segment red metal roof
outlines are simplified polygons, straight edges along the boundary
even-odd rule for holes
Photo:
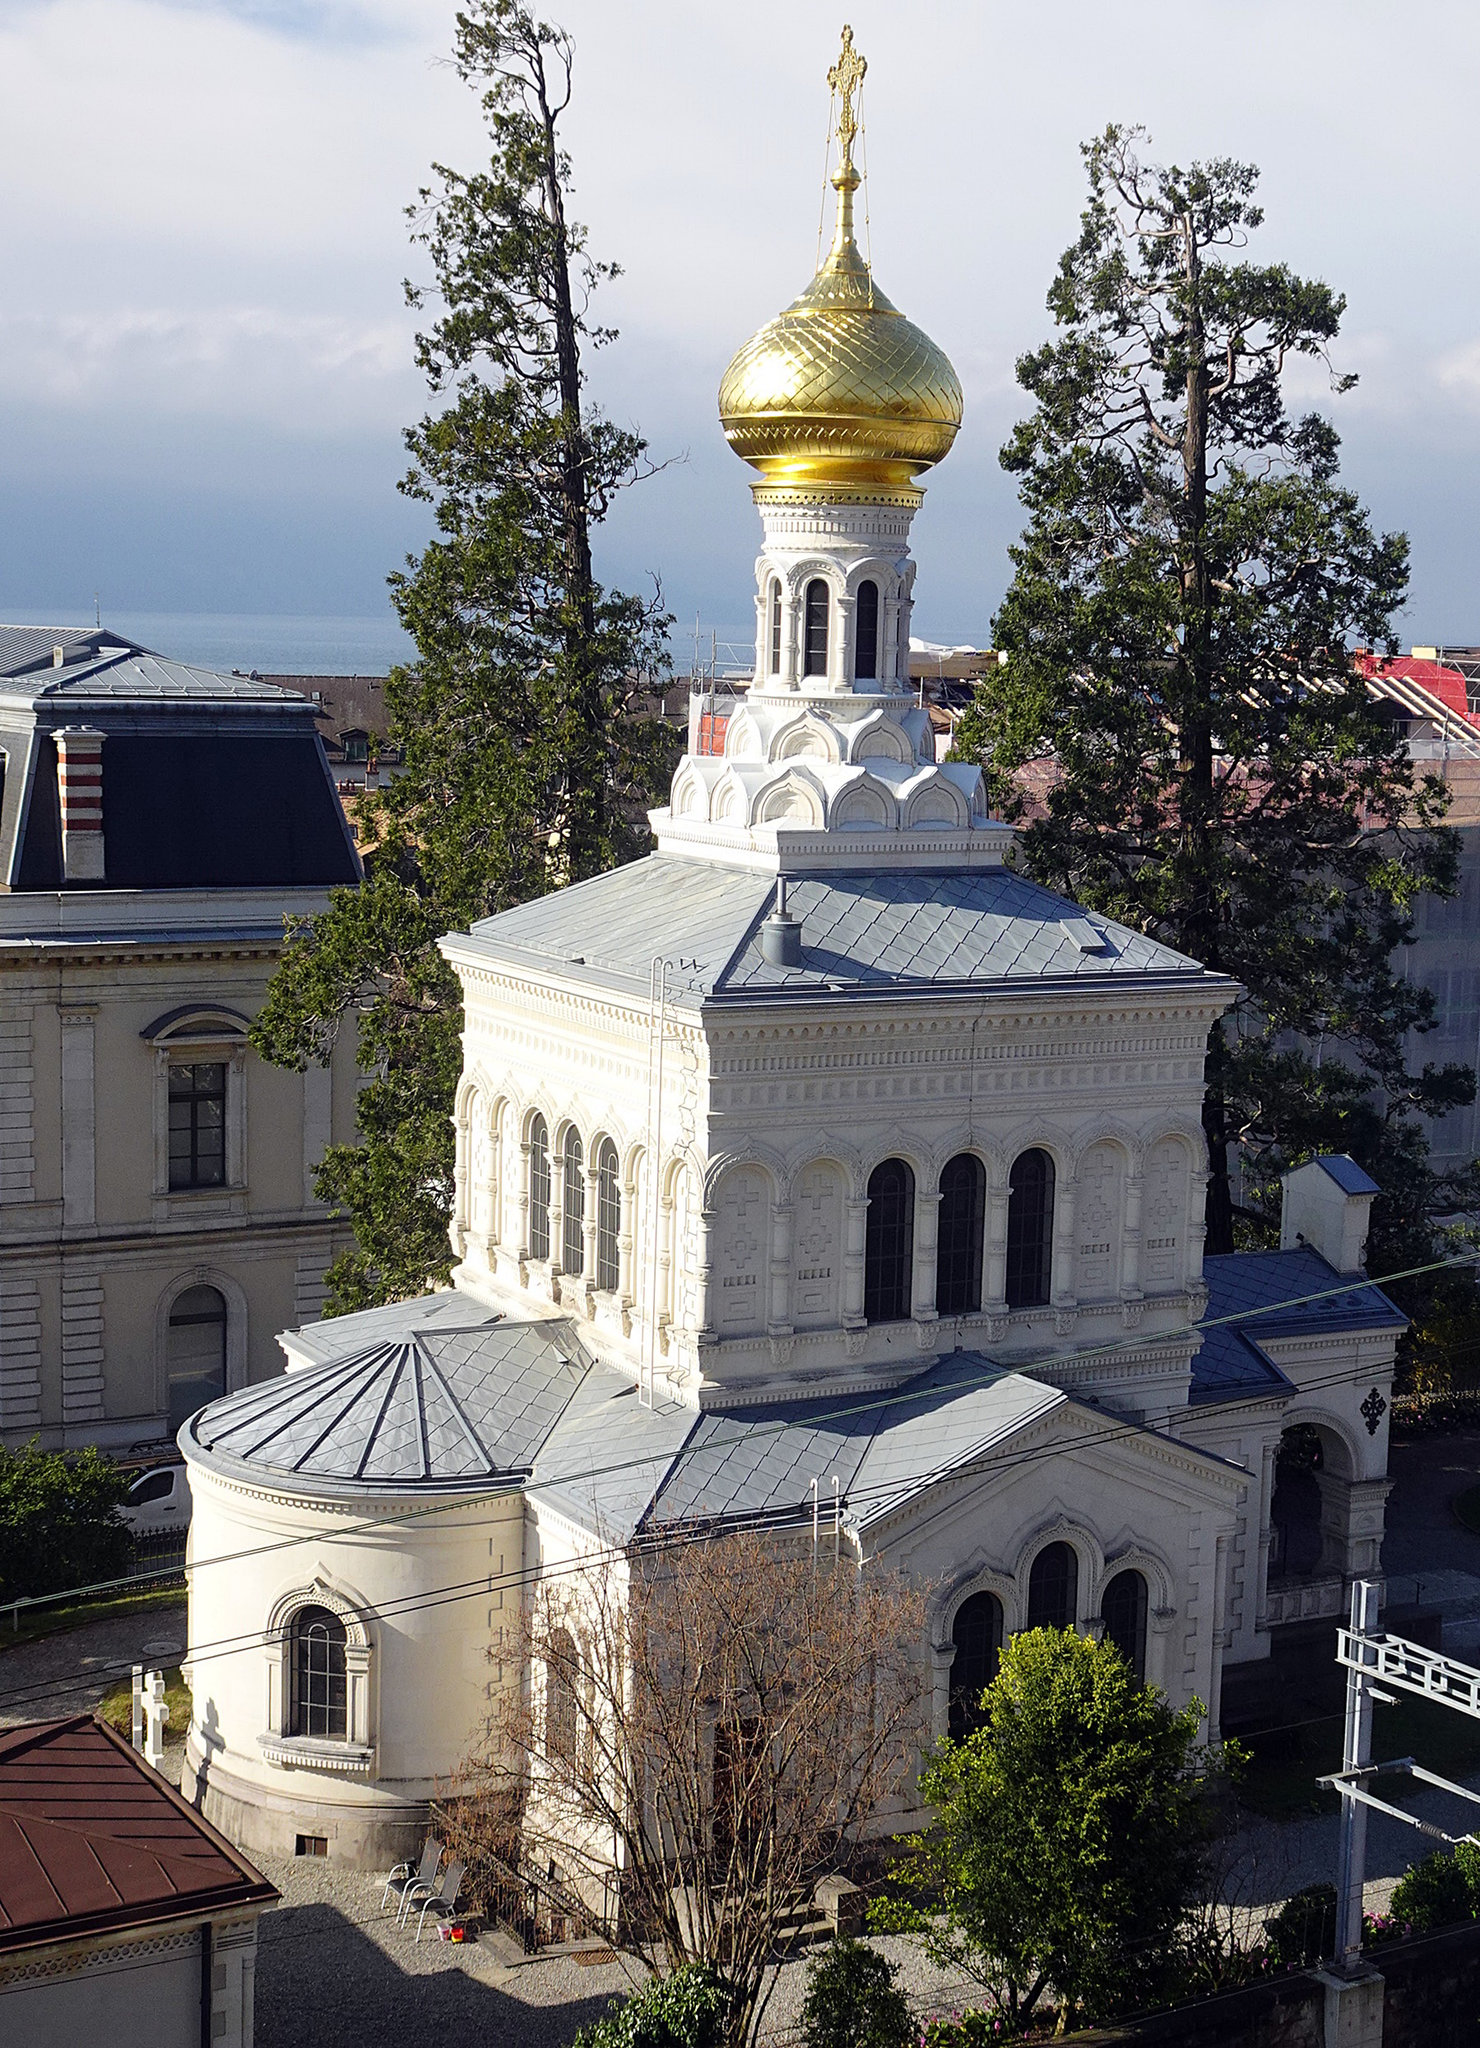
[[[1424,656],[1383,658],[1358,653],[1354,661],[1360,673],[1379,683],[1383,677],[1392,677],[1415,685],[1437,698],[1449,709],[1461,718],[1471,722],[1465,677],[1461,671]]]
[[[85,1715],[0,1731],[0,1953],[95,1932],[271,1902],[279,1896],[274,1887],[106,1724]]]

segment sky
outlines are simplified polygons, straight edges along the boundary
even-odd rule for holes
[[[1381,527],[1411,534],[1414,584],[1399,630],[1405,642],[1480,642],[1473,572],[1480,511],[1480,188],[1466,148],[1480,76],[1480,10],[1462,0],[1057,0],[1028,7],[993,0],[550,0],[577,43],[576,97],[567,121],[576,203],[596,254],[623,266],[600,310],[621,336],[589,364],[595,400],[645,434],[662,470],[624,496],[599,538],[599,573],[626,588],[659,578],[683,653],[695,630],[737,640],[747,631],[758,528],[746,480],[717,427],[714,392],[732,351],[805,284],[815,264],[828,91],[844,8],[870,66],[865,99],[872,255],[880,286],[950,354],[966,390],[966,422],[915,523],[916,631],[933,641],[986,643],[1021,517],[996,452],[1025,405],[1013,363],[1051,331],[1043,296],[1084,201],[1079,144],[1112,120],[1145,124],[1156,160],[1230,155],[1260,165],[1266,220],[1252,253],[1326,279],[1349,299],[1335,362],[1361,379],[1334,407],[1348,477]],[[434,161],[471,169],[487,154],[477,103],[447,65],[454,9],[448,0],[0,0],[0,613],[88,617],[97,591],[105,612],[370,615],[385,609],[385,576],[426,534],[425,514],[398,495],[402,429],[425,408],[401,280],[422,274],[403,216]]]

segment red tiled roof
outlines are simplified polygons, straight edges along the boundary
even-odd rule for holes
[[[87,1715],[0,1731],[0,1953],[79,1935],[273,1901],[277,1890],[107,1725]]]

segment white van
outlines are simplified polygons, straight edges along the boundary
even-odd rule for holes
[[[191,1500],[186,1467],[183,1463],[147,1468],[135,1478],[120,1509],[121,1517],[137,1537],[187,1529],[190,1520]]]

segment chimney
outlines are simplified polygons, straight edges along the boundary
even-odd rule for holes
[[[783,874],[777,880],[774,909],[761,926],[760,935],[762,955],[769,964],[786,967],[800,967],[802,960],[802,926],[787,910],[787,881]]]
[[[65,727],[55,732],[61,812],[64,880],[101,882],[105,875],[103,821],[102,768],[103,732],[87,727]]]
[[[1310,1160],[1282,1176],[1281,1249],[1291,1249],[1302,1242],[1319,1252],[1340,1275],[1364,1273],[1371,1200],[1379,1190],[1377,1184],[1348,1155],[1326,1155]]]

